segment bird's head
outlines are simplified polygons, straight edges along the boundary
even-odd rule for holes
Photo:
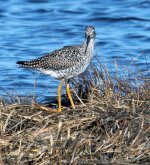
[[[96,29],[92,26],[87,26],[85,29],[85,37],[89,39],[91,38],[95,38],[95,33],[96,35],[95,30]]]

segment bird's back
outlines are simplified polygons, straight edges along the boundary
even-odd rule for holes
[[[20,64],[20,67],[36,69],[42,69],[57,70],[61,70],[72,67],[78,63],[79,62],[80,62],[82,52],[81,51],[79,46],[66,46],[62,48],[54,51],[39,58],[31,60],[32,61],[27,61],[17,62],[17,64]]]

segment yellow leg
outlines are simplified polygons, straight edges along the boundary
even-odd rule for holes
[[[62,85],[64,81],[63,79],[60,83],[59,87],[58,88],[58,112],[61,112],[61,93]]]
[[[74,110],[75,106],[70,92],[70,86],[68,82],[66,87],[67,91],[67,94],[71,104],[71,105]]]

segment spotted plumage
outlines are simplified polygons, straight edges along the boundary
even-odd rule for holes
[[[95,34],[95,28],[92,26],[87,26],[85,30],[85,39],[82,45],[80,46],[66,46],[60,49],[54,51],[46,55],[36,59],[29,61],[19,61],[16,63],[20,65],[20,67],[21,67],[34,69],[39,70],[44,73],[49,75],[57,79],[69,79],[78,75],[85,71],[91,60],[93,55],[94,44]]]

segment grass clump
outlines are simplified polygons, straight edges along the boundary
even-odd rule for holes
[[[21,164],[26,165],[31,164],[38,165],[61,164],[125,164],[134,163],[134,164],[150,162],[150,84],[149,79],[143,76],[137,77],[134,75],[125,79],[119,78],[118,73],[114,76],[109,74],[107,68],[100,64],[96,67],[91,65],[88,71],[84,74],[77,78],[72,80],[72,88],[74,92],[74,98],[76,101],[76,110],[71,110],[68,105],[61,113],[52,113],[40,111],[28,103],[29,97],[23,99],[19,98],[12,99],[1,98],[0,111],[0,165],[7,164]]]

